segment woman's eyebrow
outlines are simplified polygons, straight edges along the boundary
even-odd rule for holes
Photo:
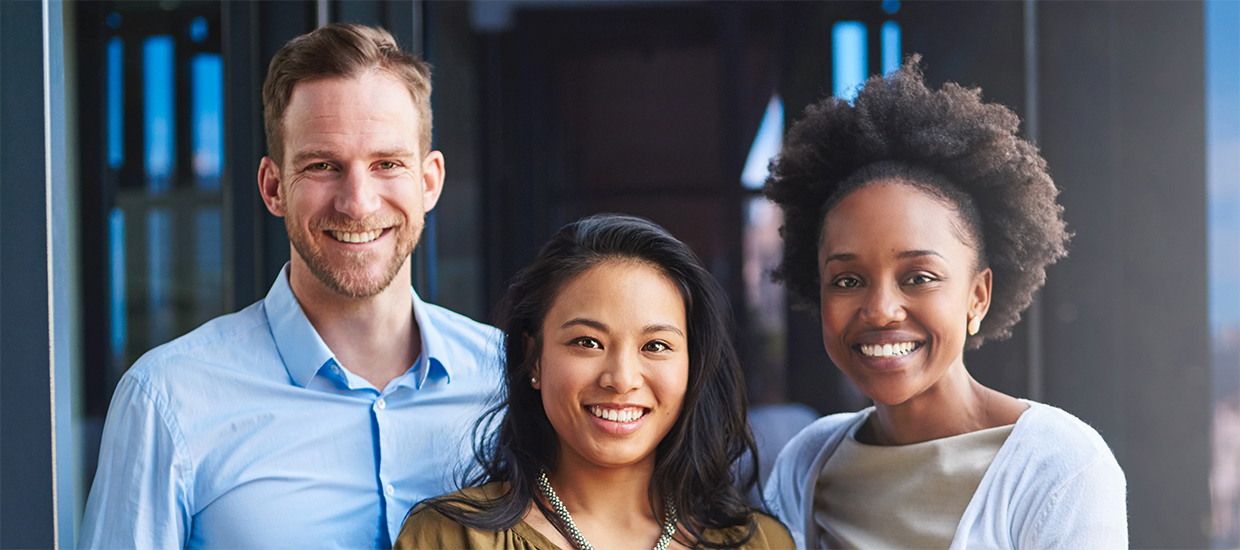
[[[935,256],[943,259],[942,255],[932,250],[909,250],[900,253],[897,257],[900,259],[928,256]]]
[[[823,262],[824,266],[832,261],[852,261],[857,259],[857,254],[851,253],[838,253],[827,256]]]
[[[904,259],[927,256],[935,256],[943,259],[942,255],[933,250],[921,249],[916,250],[909,250],[901,252],[897,256],[898,259]],[[832,261],[853,261],[857,259],[859,255],[852,253],[836,253],[826,257],[823,263],[824,266]]]
[[[595,320],[584,318],[574,318],[561,325],[561,329],[572,327],[570,326],[583,325],[605,332],[609,332],[607,326],[603,323]]]
[[[654,324],[644,327],[644,333],[667,332],[672,332],[682,337],[685,337],[683,331],[674,325],[666,324]]]

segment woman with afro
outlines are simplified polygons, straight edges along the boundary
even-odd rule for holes
[[[803,119],[793,126],[763,192],[784,210],[784,260],[775,275],[806,305],[820,312],[824,345],[833,362],[875,405],[862,411],[826,416],[799,433],[780,453],[766,488],[766,499],[802,548],[1126,548],[1125,477],[1102,437],[1085,423],[1055,407],[1009,396],[980,385],[966,370],[962,352],[1007,337],[1045,278],[1046,267],[1065,255],[1068,238],[1055,186],[1036,147],[1016,136],[1019,120],[1007,107],[981,102],[980,92],[949,83],[938,90],[927,89],[913,56],[898,72],[869,79],[853,104],[831,97],[809,107]]]

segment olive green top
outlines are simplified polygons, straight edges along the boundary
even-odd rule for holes
[[[406,520],[394,545],[394,550],[433,550],[456,549],[483,550],[563,550],[527,523],[523,521],[508,529],[496,532],[475,530],[461,525],[430,508],[424,506],[415,510]],[[777,520],[766,514],[754,513],[756,528],[751,540],[738,548],[742,550],[792,549],[795,545],[788,530]],[[453,494],[470,498],[488,497],[493,499],[498,493],[498,484],[492,483],[481,487],[469,488]],[[744,526],[722,530],[707,530],[705,534],[711,540],[722,540],[730,535],[737,538],[744,535]]]

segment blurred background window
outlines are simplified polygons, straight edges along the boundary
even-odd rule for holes
[[[1213,512],[1211,521],[1214,548],[1240,548],[1240,3],[1214,0],[1206,3],[1206,55],[1207,185],[1209,261],[1210,332],[1213,354],[1213,425],[1212,429],[1213,467],[1210,481]]]

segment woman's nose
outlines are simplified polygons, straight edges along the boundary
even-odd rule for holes
[[[883,284],[871,286],[865,297],[865,302],[861,310],[861,318],[869,324],[876,326],[885,326],[894,322],[903,321],[906,317],[904,297],[900,290],[892,285]]]
[[[640,387],[642,383],[641,364],[640,360],[632,354],[624,353],[617,353],[607,360],[607,368],[600,374],[599,385],[620,394],[631,391]]]

